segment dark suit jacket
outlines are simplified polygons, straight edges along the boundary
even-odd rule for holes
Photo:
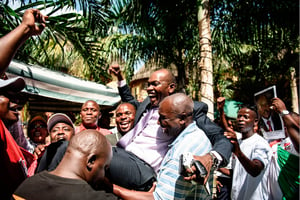
[[[282,123],[280,119],[280,118],[279,114],[273,112],[271,115],[271,119],[273,123],[274,127],[274,130],[272,131],[279,130],[283,130]],[[267,133],[269,130],[269,129],[264,122],[262,118],[263,117],[261,117],[258,123],[259,131],[262,127]]]
[[[204,131],[211,142],[213,146],[213,150],[219,153],[223,158],[223,163],[220,165],[224,166],[227,165],[232,152],[233,147],[229,140],[224,136],[224,132],[222,128],[221,128],[213,122],[206,116],[208,109],[208,105],[202,102],[198,102],[194,101],[194,110],[193,115],[198,127]],[[138,102],[132,95],[128,86],[129,85],[124,86],[119,88],[119,93],[123,102],[128,102],[133,104],[137,108],[135,119],[135,125],[139,121],[143,113],[151,107],[149,96],[142,102]]]

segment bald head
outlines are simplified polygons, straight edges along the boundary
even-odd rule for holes
[[[176,88],[176,81],[174,76],[170,70],[166,69],[161,69],[156,71],[151,74],[148,80],[148,85],[147,90],[148,96],[153,107],[154,106],[158,106],[159,104],[165,97],[170,95],[174,93]]]
[[[168,82],[169,83],[176,83],[176,79],[172,72],[171,71],[171,70],[165,68],[157,70],[151,74],[151,76],[154,75],[160,74],[159,75],[164,77],[164,80]]]
[[[159,113],[160,117],[159,119],[159,123],[163,129],[165,134],[174,136],[178,136],[187,126],[193,122],[193,106],[194,106],[193,102],[189,97],[184,94],[180,93],[175,93],[177,94],[174,94],[164,98],[161,102],[159,106]]]
[[[110,143],[107,140],[100,132],[91,129],[87,129],[76,134],[70,141],[65,154],[62,160],[54,171],[50,172],[56,175],[61,176],[68,178],[73,178],[85,180],[87,182],[93,187],[98,185],[103,179],[105,175],[105,169],[109,166],[112,156],[112,152]]]
[[[100,109],[100,108],[96,101],[92,100],[88,100],[83,104],[81,109],[87,105],[88,104],[93,104],[99,111]]]
[[[85,155],[92,153],[98,152],[107,153],[107,149],[111,147],[109,143],[104,136],[97,131],[91,129],[87,129],[76,134],[70,141],[68,148],[71,151],[77,151]]]
[[[171,107],[171,109],[173,112],[178,114],[183,113],[192,113],[193,111],[194,104],[191,98],[190,98],[186,95],[182,93],[178,93],[171,95],[165,98],[161,103],[162,105],[164,101],[165,102],[168,102]]]
[[[99,105],[95,101],[91,100],[88,100],[83,104],[81,109],[80,116],[81,117],[83,126],[87,129],[96,129],[97,127],[99,117],[100,119],[101,114]]]

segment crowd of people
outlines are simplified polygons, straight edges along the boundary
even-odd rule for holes
[[[217,100],[220,117],[218,122],[213,122],[206,116],[208,108],[205,103],[193,100],[183,93],[176,93],[176,79],[169,69],[160,69],[153,72],[148,79],[147,98],[141,102],[136,100],[131,93],[130,89],[122,75],[118,63],[109,67],[110,73],[118,78],[118,87],[122,102],[115,110],[116,127],[108,130],[98,125],[101,120],[101,109],[95,100],[84,101],[80,112],[81,124],[76,126],[70,117],[63,113],[55,113],[49,117],[42,115],[32,116],[28,124],[28,139],[19,127],[17,105],[14,101],[16,96],[26,85],[24,80],[19,77],[0,81],[0,199],[126,199],[228,199],[299,199],[299,114],[287,110],[284,102],[279,97],[269,100],[262,97],[255,102],[256,106],[244,105],[239,108],[234,123],[226,117],[224,110],[225,98],[221,97]],[[48,18],[35,9],[29,9],[24,14],[21,25],[0,39],[0,72],[4,73],[18,48],[31,36],[41,34]],[[262,132],[275,130],[279,125],[284,126],[284,137],[265,139]],[[217,193],[215,197],[212,192],[214,172],[219,172],[217,179]],[[275,120],[274,116],[280,120]]]

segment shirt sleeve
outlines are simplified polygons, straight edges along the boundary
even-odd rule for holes
[[[264,165],[265,166],[267,166],[270,161],[271,154],[271,150],[268,144],[261,141],[256,144],[256,147],[253,153],[253,155],[252,159],[256,159],[261,161]]]
[[[124,79],[120,81],[118,81],[118,87],[122,87],[126,85],[127,84],[125,79]]]

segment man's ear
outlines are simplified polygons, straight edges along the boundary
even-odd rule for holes
[[[96,159],[96,155],[92,154],[94,155],[90,155],[88,158],[87,163],[87,167],[88,171],[91,171],[94,165]]]
[[[176,88],[176,84],[175,83],[171,83],[170,85],[169,83],[169,94],[170,94],[174,93]]]
[[[180,114],[179,118],[180,120],[180,124],[185,124],[187,116],[185,112],[181,113],[183,114]]]
[[[257,126],[258,126],[258,122],[259,122],[258,118],[255,118],[254,123],[254,127]]]

